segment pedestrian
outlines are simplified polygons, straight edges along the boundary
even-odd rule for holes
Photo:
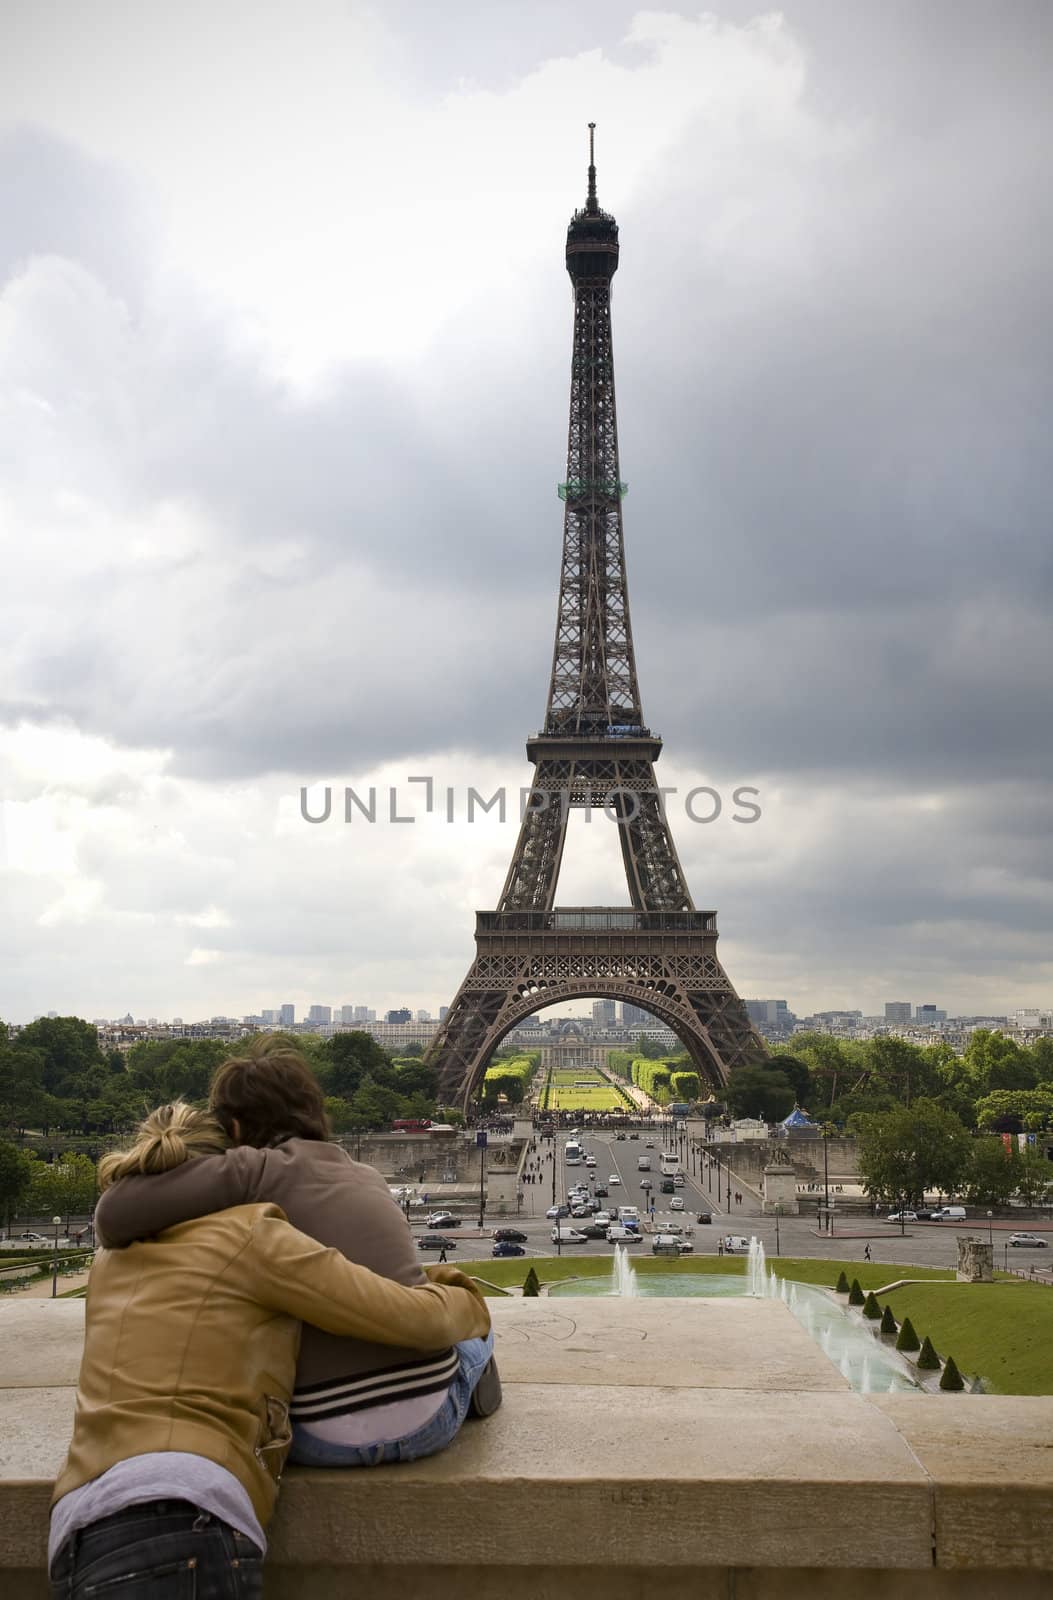
[[[445,1244],[441,1247],[438,1260],[440,1265],[447,1262],[447,1250]]]
[[[718,1240],[718,1256],[722,1257],[724,1253],[724,1242],[722,1238]]]
[[[871,1260],[871,1248],[869,1242],[867,1242],[864,1251],[864,1260],[869,1263]]]

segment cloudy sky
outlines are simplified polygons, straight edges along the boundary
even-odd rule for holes
[[[543,716],[558,576],[571,321],[563,230],[584,195],[587,120],[596,120],[600,198],[622,227],[613,309],[629,570],[644,710],[665,739],[664,782],[717,789],[725,807],[709,825],[670,812],[697,904],[720,910],[721,954],[741,994],[786,997],[797,1010],[905,999],[972,1011],[1053,1001],[1053,852],[1050,847],[1051,537],[1053,9],[1042,0],[791,0],[778,12],[737,0],[648,11],[619,0],[309,0],[7,1],[0,16],[0,1017],[241,1014],[284,1001],[429,1006],[450,1000],[471,957],[474,909],[494,906],[512,849],[526,735]],[[560,901],[625,903],[614,828],[573,817]],[[396,802],[413,824],[342,822],[343,785]],[[508,786],[509,818],[464,821],[465,792]],[[304,823],[298,791],[334,788],[332,821]],[[406,778],[427,774],[456,798],[453,824]],[[761,820],[734,822],[736,785],[760,790]]]

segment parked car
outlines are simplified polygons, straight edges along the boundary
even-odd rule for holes
[[[457,1241],[438,1234],[424,1234],[418,1241],[418,1248],[423,1251],[437,1250],[436,1251],[457,1249]]]
[[[1008,1243],[1011,1247],[1044,1248],[1048,1247],[1048,1240],[1030,1232],[1018,1232],[1010,1235]]]
[[[570,1216],[570,1207],[566,1205],[555,1205],[548,1208],[545,1215],[547,1220],[554,1220]]]
[[[674,1212],[678,1211],[682,1212],[685,1208],[684,1200],[680,1196],[675,1196],[669,1200],[669,1209]]]
[[[447,1229],[461,1226],[462,1218],[447,1211],[434,1212],[425,1219],[425,1225],[430,1228],[441,1229]]]
[[[526,1256],[526,1252],[522,1245],[511,1241],[501,1241],[494,1244],[491,1253],[493,1258],[514,1257]]]
[[[564,1245],[587,1242],[587,1235],[579,1230],[569,1227],[564,1224],[553,1228],[551,1234],[551,1242]]]
[[[901,1223],[914,1222],[918,1220],[915,1210],[904,1210],[890,1213],[883,1219],[888,1223]]]
[[[492,1237],[495,1242],[523,1244],[527,1242],[528,1236],[522,1231],[508,1227],[500,1227],[493,1230]]]
[[[964,1221],[966,1217],[966,1210],[964,1206],[956,1205],[949,1205],[939,1209],[933,1213],[934,1220],[943,1221]]]

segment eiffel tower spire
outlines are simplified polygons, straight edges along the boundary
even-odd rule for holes
[[[477,913],[477,957],[428,1056],[439,1068],[441,1088],[466,1100],[493,1050],[510,1028],[540,1005],[570,998],[607,996],[629,1001],[664,1019],[676,1030],[702,1074],[721,1085],[730,1066],[763,1058],[766,1052],[716,955],[716,912],[695,910],[653,772],[663,744],[644,722],[630,624],[622,507],[627,487],[620,477],[611,322],[611,282],[619,261],[618,225],[596,200],[595,124],[589,123],[588,199],[567,226],[565,260],[575,293],[566,479],[559,486],[564,522],[557,620],[547,707],[542,728],[526,741],[535,774],[498,910]],[[616,819],[631,908],[556,908],[555,895],[571,808],[601,808]]]

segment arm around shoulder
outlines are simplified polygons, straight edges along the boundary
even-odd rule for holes
[[[484,1337],[491,1327],[487,1303],[475,1283],[454,1267],[441,1268],[442,1281],[407,1288],[346,1259],[339,1251],[322,1246],[287,1223],[271,1216],[261,1218],[253,1228],[252,1263],[257,1278],[253,1288],[261,1302],[336,1335],[432,1351],[471,1337]]]
[[[256,1180],[262,1170],[265,1152],[245,1146],[221,1154],[192,1159],[161,1174],[123,1177],[103,1192],[97,1204],[94,1219],[98,1241],[108,1247],[120,1247],[187,1221],[254,1200]]]

